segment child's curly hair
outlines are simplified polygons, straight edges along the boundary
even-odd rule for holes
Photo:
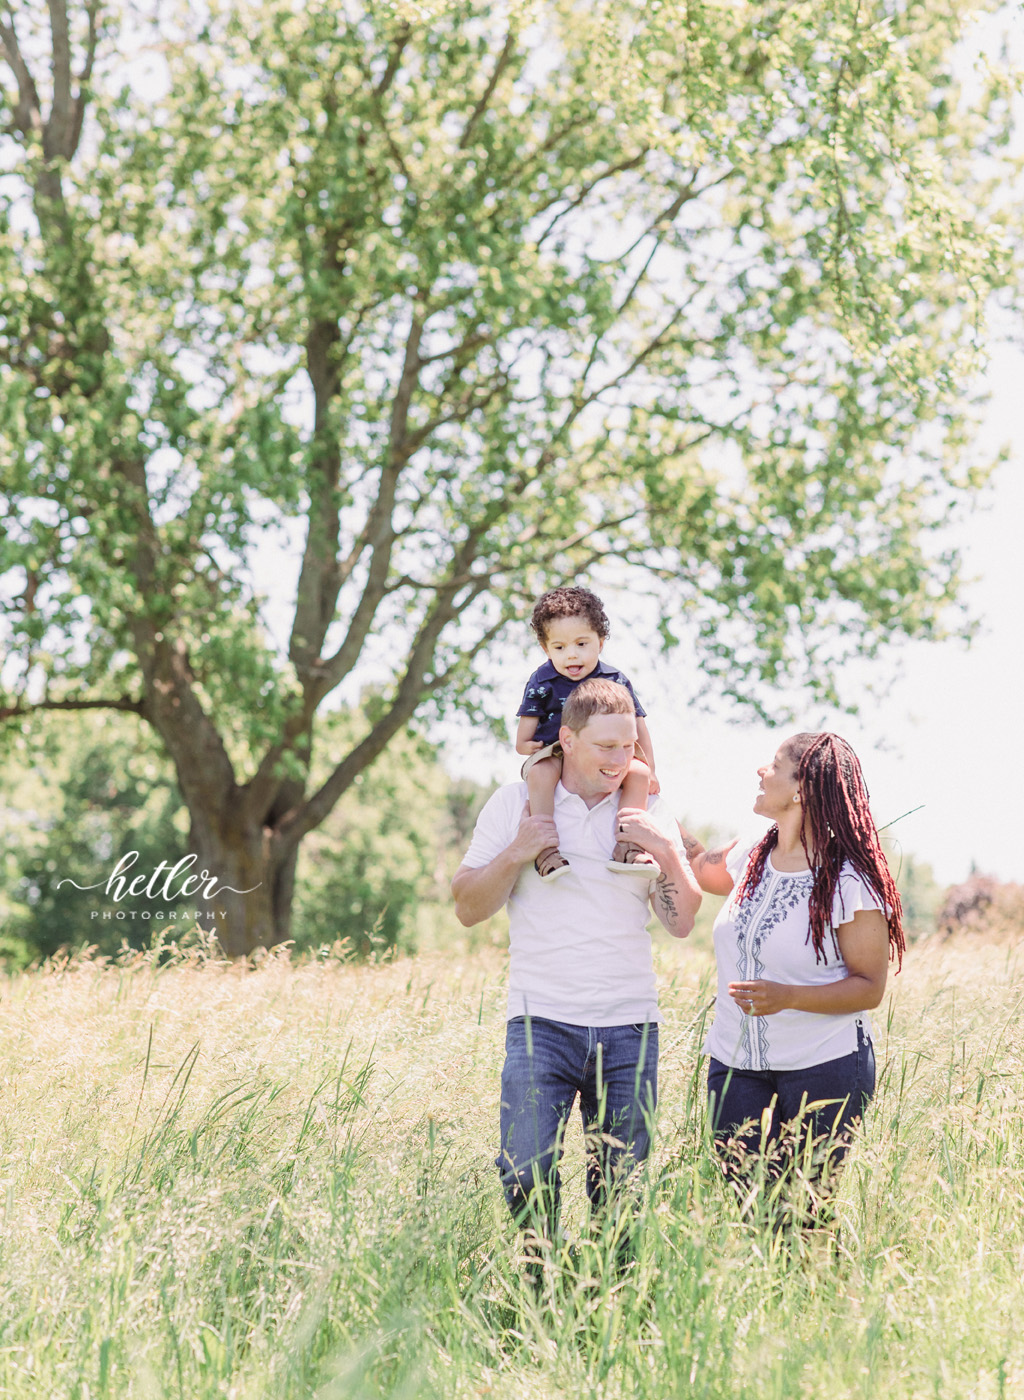
[[[531,618],[531,626],[542,646],[546,643],[548,626],[553,620],[564,617],[582,617],[604,642],[610,634],[610,624],[601,602],[590,590],[582,587],[566,586],[550,590],[542,595],[535,604]]]

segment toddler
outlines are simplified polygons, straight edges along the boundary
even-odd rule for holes
[[[609,634],[609,622],[599,598],[586,588],[572,586],[553,589],[541,596],[533,610],[530,624],[549,660],[530,676],[518,714],[516,752],[529,755],[521,772],[527,784],[531,815],[554,816],[554,794],[561,772],[561,749],[558,741],[563,704],[578,684],[592,676],[607,679],[625,686],[635,703],[639,744],[621,789],[621,807],[646,808],[649,792],[658,792],[650,738],[642,708],[626,675],[600,661],[600,653]],[[607,868],[651,880],[661,870],[650,854],[636,845],[618,840]],[[556,846],[539,853],[534,865],[543,880],[554,880],[569,870],[569,864]]]

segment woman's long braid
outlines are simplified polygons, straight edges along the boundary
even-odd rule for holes
[[[738,888],[737,901],[741,902],[754,894],[760,883],[769,854],[776,846],[778,839],[778,826],[773,824],[765,835],[751,852],[743,878]]]
[[[832,912],[843,863],[848,862],[879,899],[886,914],[891,957],[901,966],[905,944],[900,897],[886,860],[870,810],[868,795],[859,762],[849,745],[836,734],[798,734],[785,748],[796,766],[804,823],[800,837],[814,875],[810,904],[810,940],[818,962],[825,956],[826,929],[838,954]],[[762,878],[767,857],[778,842],[778,827],[773,826],[753,851],[738,893],[739,900],[751,896]]]

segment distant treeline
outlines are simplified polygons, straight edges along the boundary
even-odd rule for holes
[[[0,958],[21,965],[64,949],[93,945],[100,954],[116,954],[122,945],[148,949],[156,937],[177,940],[194,928],[200,872],[190,865],[189,821],[170,767],[148,731],[130,716],[69,714],[43,717],[10,737],[0,763]],[[438,747],[410,731],[398,737],[360,779],[328,820],[305,841],[297,873],[292,938],[296,952],[340,944],[356,959],[415,948],[424,939],[443,939],[451,924],[448,884],[490,787],[450,777],[442,764]],[[889,843],[889,856],[903,896],[908,930],[913,936],[934,929],[944,894],[928,866]],[[338,712],[330,718],[339,751],[357,725],[351,712]],[[698,937],[706,937],[718,902],[709,900],[698,925]]]
[[[0,761],[0,958],[21,965],[66,948],[94,945],[100,954],[115,954],[123,945],[147,949],[157,936],[172,941],[194,928],[200,871],[189,865],[189,821],[170,767],[147,730],[130,716],[51,715],[11,738]],[[441,765],[437,748],[415,733],[397,737],[323,825],[304,842],[297,874],[292,939],[299,952],[344,941],[352,957],[368,957],[390,949],[410,950],[448,914],[448,883],[489,787],[452,779]],[[355,721],[341,711],[330,718],[340,749]]]

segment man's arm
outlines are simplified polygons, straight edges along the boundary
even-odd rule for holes
[[[512,843],[488,864],[478,867],[459,866],[451,883],[457,917],[463,926],[470,927],[490,917],[504,906],[524,865],[534,860],[539,853],[558,844],[557,829],[553,818],[545,816],[534,817],[524,808],[517,833]]]
[[[654,912],[670,935],[679,938],[686,937],[692,930],[701,901],[701,892],[691,872],[683,862],[675,846],[670,841],[667,846],[668,856],[655,855],[663,871],[656,881],[651,898]]]
[[[636,843],[653,855],[661,868],[651,899],[655,913],[669,934],[678,938],[686,937],[692,929],[701,901],[701,892],[693,875],[684,862],[676,845],[655,822],[648,812],[638,809],[624,808],[619,811],[619,832],[623,839]]]
[[[709,852],[700,841],[677,823],[690,866],[701,888],[706,892],[718,895],[729,895],[735,882],[725,866],[726,857],[737,843],[737,838]]]

